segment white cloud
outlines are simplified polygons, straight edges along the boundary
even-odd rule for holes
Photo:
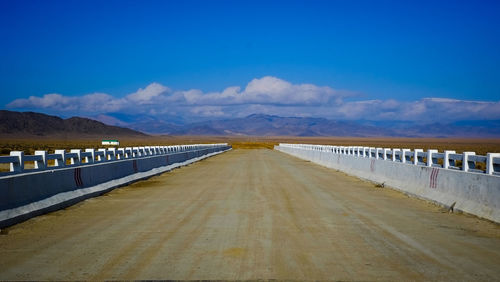
[[[42,97],[31,96],[27,99],[17,99],[6,105],[9,108],[44,108],[42,109],[51,108],[65,108],[71,104],[72,97],[66,97],[62,95],[58,94],[46,94]]]
[[[144,89],[140,89],[134,93],[130,94],[126,96],[126,100],[136,103],[140,105],[156,103],[158,98],[167,93],[170,92],[170,89],[158,83],[151,83]]]
[[[95,94],[90,94],[82,96],[77,98],[73,101],[78,108],[79,112],[113,112],[121,108],[121,105],[117,102],[120,102],[112,96],[107,94],[101,93],[93,93]]]
[[[47,109],[62,112],[111,112],[122,107],[116,105],[116,99],[110,95],[102,93],[94,93],[77,97],[65,96],[58,94],[47,94],[41,97],[31,96],[27,99],[17,99],[8,104],[7,103],[7,108],[11,108],[16,109],[20,108],[25,109]]]
[[[240,86],[234,86],[228,87],[221,92],[204,93],[196,89],[175,92],[169,97],[169,101],[182,103],[183,102],[189,105],[227,105],[250,104],[303,105],[318,105],[332,102],[333,101],[339,102],[346,94],[341,94],[329,87],[321,87],[310,84],[301,84],[295,85],[275,77],[268,76],[258,79],[254,79],[247,84],[246,88],[242,92]]]
[[[47,94],[40,97],[32,96],[26,99],[17,99],[8,104],[6,108],[28,110],[42,110],[57,114],[86,115],[93,115],[111,113],[144,114],[159,116],[166,115],[176,115],[188,118],[240,117],[255,113],[289,116],[323,117],[334,119],[400,120],[419,121],[443,121],[466,120],[500,119],[500,102],[471,101],[443,98],[426,98],[414,101],[374,100],[342,101],[346,96],[345,91],[339,91],[327,86],[319,86],[311,84],[296,84],[271,76],[251,80],[243,89],[238,86],[230,86],[219,92],[206,93],[198,89],[180,90],[174,91],[167,87],[158,83],[153,83],[121,98],[102,93],[94,93],[81,96],[66,96],[59,94]]]
[[[473,101],[439,98],[425,98],[418,101],[405,103],[402,113],[402,119],[414,120],[437,121],[470,120],[495,119],[500,119],[500,101],[495,102],[477,101]]]
[[[333,99],[338,99],[342,98],[336,91],[329,87],[321,87],[311,84],[304,84],[294,85],[286,81],[271,76],[267,76],[260,79],[254,79],[248,84],[243,93],[243,101],[248,103],[271,104],[284,104],[319,105],[328,103]]]

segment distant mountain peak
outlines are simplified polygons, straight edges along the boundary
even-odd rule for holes
[[[273,118],[282,118],[280,117],[275,115],[261,114],[252,114],[245,117],[246,118],[262,118],[266,119]]]

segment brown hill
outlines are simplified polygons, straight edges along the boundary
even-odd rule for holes
[[[107,125],[101,122],[85,118],[75,117],[65,119],[55,116],[32,112],[17,112],[4,110],[0,110],[0,137],[7,138],[42,137],[58,137],[62,136],[71,137],[87,137],[98,136],[103,138],[120,137],[135,137],[146,136],[146,134],[131,129]]]

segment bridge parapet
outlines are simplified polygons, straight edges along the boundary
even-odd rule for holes
[[[26,155],[21,151],[12,151],[9,156],[0,156],[0,163],[10,163],[10,171],[0,175],[0,228],[11,225],[41,214],[63,208],[88,198],[100,195],[120,186],[171,170],[231,149],[225,142],[218,144],[207,144],[164,146],[149,146],[101,149],[87,148],[88,149],[57,150],[50,154],[46,151],[36,151],[34,155]],[[27,168],[25,162],[34,162],[33,167]]]
[[[5,163],[10,164],[10,171],[1,173],[0,176],[35,171],[39,171],[47,169],[53,170],[68,167],[83,166],[98,163],[107,162],[151,156],[166,155],[175,152],[185,152],[222,147],[227,147],[227,143],[220,143],[216,144],[205,144],[165,146],[151,146],[119,148],[100,148],[98,149],[88,148],[83,151],[82,149],[72,149],[68,152],[65,150],[56,150],[51,155],[45,151],[35,151],[35,155],[26,155],[21,151],[11,151],[9,156],[0,156],[0,164]],[[28,168],[26,167],[26,162],[33,162],[35,166]]]
[[[434,149],[430,149],[425,152],[421,149],[378,148],[355,146],[341,146],[281,143],[275,149],[324,166],[342,171],[349,174],[381,184],[404,192],[439,204],[447,207],[451,210],[467,212],[500,223],[500,153],[489,153],[485,156],[477,155],[473,152],[464,152],[460,155],[451,150],[440,152]]]
[[[489,153],[485,156],[475,154],[475,152],[465,152],[458,154],[454,151],[450,150],[446,150],[441,153],[434,149],[429,149],[426,153],[421,149],[409,149],[364,147],[356,146],[342,146],[322,145],[300,144],[294,144],[280,143],[278,147],[287,148],[294,148],[299,149],[335,153],[333,154],[349,155],[362,158],[372,158],[401,163],[411,164],[420,166],[437,167],[447,169],[491,175],[500,175],[500,153]]]

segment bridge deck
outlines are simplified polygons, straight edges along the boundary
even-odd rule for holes
[[[304,279],[383,280],[417,279],[426,280],[494,280],[500,278],[500,229],[498,225],[469,216],[445,213],[438,207],[388,189],[377,188],[372,184],[271,150],[235,150],[120,189],[100,197],[88,200],[70,208],[35,218],[2,231],[0,238],[0,280],[25,279]]]

